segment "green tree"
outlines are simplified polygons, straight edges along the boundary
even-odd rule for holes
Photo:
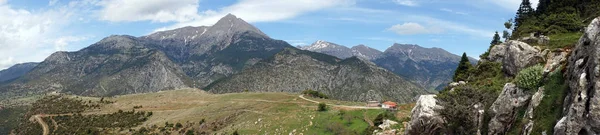
[[[437,99],[436,103],[441,106],[436,112],[439,112],[441,116],[443,116],[447,122],[446,129],[447,134],[452,134],[467,135],[476,134],[477,130],[477,121],[472,117],[478,115],[474,107],[476,105],[484,105],[486,109],[494,100],[498,96],[494,94],[493,90],[489,90],[467,86],[456,87],[454,91],[444,91],[439,94],[435,97]],[[488,110],[484,111],[488,113]]]
[[[508,21],[504,23],[504,25],[506,29],[506,30],[503,31],[502,39],[503,38],[506,40],[504,41],[509,41],[507,40],[511,37],[511,33],[510,35],[509,31],[512,30],[513,25],[513,21],[514,20],[510,19]]]
[[[327,109],[327,105],[324,103],[319,103],[318,106],[318,111],[326,111]]]
[[[533,8],[531,6],[531,2],[528,0],[522,0],[522,3],[521,3],[516,15],[515,20],[514,19],[515,23],[514,24],[516,28],[520,26],[527,18],[528,17],[534,12]]]
[[[466,81],[468,78],[468,72],[469,70],[472,66],[466,54],[467,53],[463,53],[462,58],[461,56],[461,61],[460,61],[458,66],[456,70],[455,69],[455,74],[453,78],[454,81]]]
[[[505,40],[505,42],[508,41],[511,35],[510,34],[508,31],[509,30],[504,30],[503,33],[502,39],[503,37]]]
[[[496,31],[494,36],[493,39],[490,44],[493,46],[494,45],[496,45],[502,43],[501,40],[501,38],[498,32]]]

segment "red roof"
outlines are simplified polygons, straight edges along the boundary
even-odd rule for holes
[[[397,106],[397,103],[389,101],[385,101],[387,102],[382,103],[388,106],[393,107]]]

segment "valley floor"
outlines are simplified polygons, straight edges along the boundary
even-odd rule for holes
[[[148,128],[152,132],[151,127],[162,127],[169,123],[181,123],[186,126],[171,132],[182,134],[189,130],[202,131],[209,133],[217,133],[230,134],[236,131],[241,134],[357,134],[361,134],[373,125],[373,121],[377,116],[385,111],[378,108],[365,107],[365,103],[309,98],[301,95],[286,93],[242,93],[220,94],[211,94],[201,90],[193,89],[183,89],[153,93],[126,95],[102,99],[113,103],[104,105],[99,108],[85,111],[82,115],[108,114],[120,111],[128,111],[132,110],[139,111],[153,112],[153,115],[142,124],[132,129]],[[33,115],[39,124],[45,124],[40,127],[45,127],[43,133],[48,133],[48,126],[53,128],[56,124],[47,120],[54,120],[50,118],[41,119],[38,117],[46,117],[55,116],[60,114]],[[408,118],[413,105],[402,105],[396,113],[396,118]],[[328,111],[317,111],[317,105],[320,101],[328,104]],[[87,101],[99,101],[101,98],[75,97]]]

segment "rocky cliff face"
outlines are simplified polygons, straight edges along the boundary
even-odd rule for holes
[[[25,63],[17,64],[7,69],[1,70],[0,73],[0,83],[6,82],[5,83],[15,79],[24,75],[37,66],[38,63],[34,62],[29,62],[31,63]]]
[[[600,17],[593,20],[589,26],[585,29],[585,32],[573,50],[572,54],[569,56],[566,73],[566,80],[569,86],[569,90],[565,102],[563,116],[554,128],[556,134],[600,134],[600,96],[597,94],[600,93],[600,32]]]
[[[403,79],[384,69],[378,67],[369,61],[354,57],[342,60],[328,55],[289,48],[277,54],[273,57],[241,72],[231,77],[216,82],[208,86],[206,89],[212,92],[221,93],[249,91],[272,92],[300,92],[307,89],[311,89],[320,91],[336,99],[358,101],[376,100],[380,101],[385,100],[392,100],[404,103],[410,102],[415,96],[426,93],[422,88],[413,84],[408,81]]]

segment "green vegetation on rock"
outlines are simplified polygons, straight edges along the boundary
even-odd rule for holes
[[[548,80],[544,86],[545,90],[544,91],[544,96],[541,101],[539,105],[534,109],[533,114],[533,119],[535,123],[532,130],[532,134],[537,135],[545,131],[549,134],[553,133],[554,126],[557,122],[562,116],[563,100],[565,98],[568,88],[568,84],[566,84],[561,70],[556,70],[555,72],[551,73]]]
[[[537,65],[535,66],[529,67],[525,69],[520,71],[518,75],[516,76],[515,81],[515,82],[517,86],[526,90],[536,90],[540,85],[541,87],[541,83],[543,76],[543,68],[541,65]]]

